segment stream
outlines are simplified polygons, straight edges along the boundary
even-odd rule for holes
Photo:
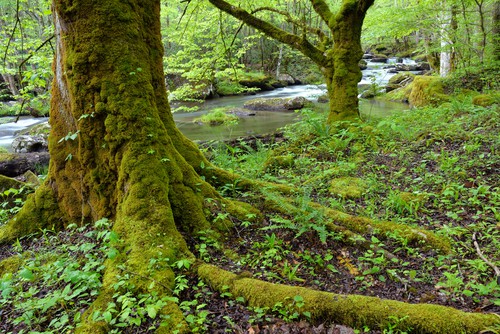
[[[295,85],[251,95],[229,96],[205,101],[196,112],[174,112],[174,119],[179,129],[191,140],[221,140],[260,134],[270,133],[281,127],[297,120],[299,114],[294,112],[275,112],[257,111],[255,116],[240,117],[238,124],[227,126],[217,126],[201,125],[193,122],[193,120],[215,108],[222,107],[241,107],[245,101],[258,98],[283,98],[304,97],[312,101],[316,101],[318,97],[326,92],[326,85]],[[23,116],[14,124],[15,117],[5,117],[0,120],[0,147],[6,147],[9,151],[12,142],[17,133],[36,124],[46,122],[48,118],[34,118],[27,116]],[[360,99],[360,111],[362,116],[377,117],[385,117],[393,113],[408,109],[408,105],[401,103]],[[387,64],[374,63],[368,62],[368,68],[363,71],[363,78],[360,84],[370,84],[374,82],[381,86],[385,85],[390,77],[394,75],[384,68]],[[394,63],[395,59],[389,59],[388,64]],[[403,63],[410,63],[412,60],[404,60]]]

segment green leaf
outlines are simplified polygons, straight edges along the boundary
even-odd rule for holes
[[[34,278],[33,272],[29,269],[28,268],[24,268],[19,272],[19,276],[29,281],[32,281]]]
[[[147,313],[150,318],[154,319],[156,317],[157,313],[156,307],[153,305],[148,305],[146,311],[147,309]]]
[[[108,323],[110,323],[112,319],[112,315],[110,311],[105,311],[102,316],[103,316],[103,319]]]

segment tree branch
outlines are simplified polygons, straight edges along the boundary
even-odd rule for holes
[[[268,11],[279,14],[283,16],[287,19],[287,21],[298,27],[302,28],[311,33],[313,33],[317,35],[320,39],[320,40],[324,40],[328,38],[322,30],[318,28],[314,28],[306,25],[303,21],[298,20],[292,17],[289,12],[279,10],[274,8],[268,7],[261,7],[252,11],[251,14],[255,14],[260,11]]]
[[[332,24],[331,26],[330,22],[334,16],[329,7],[324,0],[310,0],[311,3],[315,11],[327,25],[331,30]]]
[[[287,32],[263,20],[258,18],[241,8],[234,6],[223,0],[209,0],[210,3],[221,10],[251,26],[259,30],[269,36],[300,51],[316,63],[321,66],[326,63],[326,59],[322,51],[312,44],[306,39]]]

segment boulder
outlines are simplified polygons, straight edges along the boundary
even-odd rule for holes
[[[429,105],[437,106],[444,102],[449,100],[449,97],[444,93],[443,82],[442,78],[434,76],[416,76],[414,79],[411,92],[409,96],[409,102],[411,106],[417,107],[421,107]]]
[[[296,83],[296,81],[291,75],[287,74],[280,74],[277,79],[277,80],[281,82],[286,83],[286,85],[295,85]]]
[[[415,75],[409,72],[402,72],[390,78],[388,83],[386,87],[386,92],[388,93],[389,92],[406,86],[412,82],[415,76]]]
[[[48,135],[44,134],[38,135],[21,135],[15,138],[12,144],[12,148],[13,152],[20,153],[43,152],[48,151]]]
[[[324,95],[320,95],[317,100],[318,103],[328,103],[329,101],[329,99],[328,94],[322,94]]]
[[[294,98],[261,98],[255,99],[245,102],[244,108],[251,110],[279,111],[292,110],[302,109],[308,101],[303,97],[296,97]]]

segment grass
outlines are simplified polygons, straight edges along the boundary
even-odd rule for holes
[[[401,113],[380,121],[369,121],[363,124],[343,123],[330,127],[326,125],[326,115],[310,110],[303,111],[301,121],[284,129],[285,141],[279,144],[251,144],[243,140],[233,146],[221,144],[205,150],[214,163],[224,169],[236,171],[243,176],[291,185],[302,190],[288,199],[301,209],[299,214],[282,214],[266,204],[261,195],[243,192],[237,182],[221,186],[219,191],[226,196],[251,203],[261,209],[265,218],[248,217],[241,221],[235,220],[234,236],[224,245],[207,233],[200,233],[192,248],[199,258],[268,281],[307,286],[328,291],[372,295],[412,302],[444,304],[468,311],[498,312],[500,308],[500,288],[494,267],[500,267],[500,130],[498,105],[487,108],[474,106],[469,98],[456,99],[438,108],[422,108]],[[102,221],[92,227],[80,228],[74,227],[59,233],[45,231],[36,239],[19,241],[9,250],[18,256],[0,278],[3,332],[71,332],[79,325],[82,309],[92,302],[99,290],[104,260],[114,256],[113,243],[120,237],[110,233],[110,221]],[[275,328],[277,323],[287,327],[310,318],[301,308],[303,304],[300,296],[276,303],[272,308],[247,307],[244,300],[233,298],[229,292],[216,292],[189,272],[190,263],[175,263],[176,285],[171,299],[131,294],[130,280],[123,274],[116,289],[115,303],[94,316],[110,324],[115,333],[123,326],[146,332],[161,325],[163,320],[157,311],[169,301],[178,302],[193,333],[204,333],[223,328],[229,332]],[[312,200],[330,208],[379,220],[390,220],[399,224],[426,228],[450,239],[453,251],[449,254],[440,254],[396,231],[383,232],[374,229],[364,236],[368,242],[365,248],[351,246],[357,237],[328,229],[328,216],[311,205]],[[358,333],[411,333],[403,318],[391,318],[380,328],[358,327]],[[344,196],[332,190],[332,180],[361,181],[364,189],[355,196]],[[10,192],[3,195],[12,200],[1,208],[0,218],[6,220],[14,214],[22,203]],[[285,209],[290,204],[268,189],[264,198]],[[292,163],[268,163],[284,156],[291,157]],[[228,219],[227,214],[221,211],[214,219]],[[156,259],[152,266],[168,260]]]

